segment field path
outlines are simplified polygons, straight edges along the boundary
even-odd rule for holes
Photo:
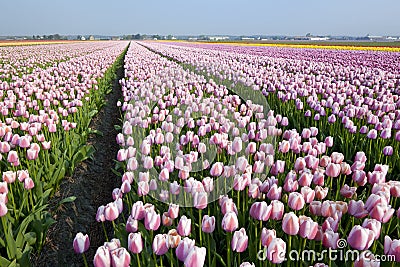
[[[83,261],[81,256],[75,254],[73,250],[72,242],[77,232],[81,232],[89,235],[91,244],[89,250],[86,254],[90,266],[97,248],[104,243],[104,234],[101,223],[96,222],[95,217],[97,209],[100,205],[104,205],[113,200],[111,193],[119,179],[111,170],[114,166],[114,161],[119,147],[114,139],[118,133],[113,126],[121,123],[118,120],[120,112],[116,102],[122,98],[122,94],[118,81],[123,75],[123,65],[118,71],[118,78],[114,81],[113,92],[106,96],[106,104],[93,120],[91,124],[92,129],[100,131],[103,135],[93,135],[88,139],[88,143],[94,146],[96,150],[94,156],[94,160],[88,160],[80,164],[76,169],[73,176],[64,179],[56,196],[51,202],[56,204],[62,199],[71,196],[77,197],[74,203],[69,203],[64,205],[57,210],[54,217],[57,221],[49,230],[44,248],[38,257],[32,257],[33,266],[83,266]],[[106,224],[108,235],[112,236],[112,226]]]

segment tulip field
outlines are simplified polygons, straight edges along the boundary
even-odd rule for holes
[[[72,175],[79,162],[91,159],[96,152],[86,141],[94,131],[90,127],[92,120],[104,105],[104,99],[112,92],[117,68],[123,68],[123,76],[119,81],[122,98],[117,102],[119,123],[115,143],[119,148],[118,153],[109,157],[115,164],[113,172],[119,181],[109,193],[111,201],[105,201],[91,217],[102,226],[104,242],[99,246],[91,244],[91,231],[74,233],[75,238],[68,241],[81,266],[226,266],[398,266],[400,262],[400,172],[400,54],[397,50],[352,48],[260,46],[210,43],[143,41],[139,42],[96,42],[0,47],[0,155],[2,181],[0,185],[0,266],[29,266],[31,253],[40,253],[46,242],[46,232],[55,221],[48,204],[65,176]],[[78,196],[62,199],[58,206],[80,200]],[[93,257],[87,257],[88,250],[94,250]]]

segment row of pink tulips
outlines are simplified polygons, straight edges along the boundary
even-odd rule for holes
[[[286,117],[268,110],[251,97],[252,88],[235,86],[228,88],[193,72],[206,69],[211,76],[226,75],[221,82],[231,79],[224,71],[237,69],[237,62],[242,70],[256,66],[261,60],[289,64],[288,60],[240,54],[218,50],[144,43],[152,50],[194,66],[186,71],[182,66],[136,44],[132,44],[125,60],[125,79],[121,80],[124,97],[121,107],[124,112],[122,131],[116,138],[121,147],[117,157],[123,171],[121,185],[112,192],[114,201],[98,209],[96,219],[101,223],[112,222],[117,238],[99,248],[93,262],[95,266],[162,265],[179,265],[179,260],[187,266],[256,266],[282,263],[292,250],[303,251],[311,249],[320,253],[324,248],[358,250],[360,256],[353,260],[355,266],[380,266],[368,249],[377,255],[393,255],[396,261],[400,260],[397,254],[399,237],[394,226],[400,222],[396,215],[399,183],[390,179],[397,167],[397,157],[393,161],[391,150],[397,151],[398,144],[392,144],[394,137],[384,138],[389,145],[383,158],[387,165],[371,159],[372,150],[362,152],[353,147],[354,155],[339,152],[336,143],[353,146],[340,140],[340,135],[328,136],[320,124],[308,124],[292,125],[289,112]],[[256,255],[263,249],[267,252],[265,261],[260,260]],[[339,242],[346,238],[349,248],[339,247]],[[293,103],[286,103],[288,108],[297,109]],[[310,259],[309,264],[324,266]],[[257,78],[246,71],[243,76]],[[322,259],[327,264],[332,264],[331,259]],[[289,266],[301,264],[288,261]],[[83,239],[78,235],[75,242]],[[75,250],[81,254],[85,249]],[[288,102],[278,97],[277,101]],[[245,90],[251,90],[247,96]]]
[[[114,68],[110,68],[128,43],[104,42],[84,46],[75,44],[51,47],[43,46],[30,47],[34,50],[23,55],[9,55],[9,64],[13,64],[13,59],[22,61],[27,56],[56,50],[65,51],[63,55],[58,56],[54,53],[45,58],[50,61],[62,58],[67,61],[57,63],[46,69],[35,68],[31,73],[22,73],[7,72],[13,78],[0,82],[1,90],[0,113],[0,161],[2,168],[2,178],[0,194],[0,213],[2,224],[0,235],[1,266],[7,266],[13,262],[23,265],[29,263],[29,254],[33,249],[40,250],[44,243],[47,229],[54,221],[47,207],[48,198],[54,193],[65,174],[71,174],[76,163],[90,156],[92,149],[85,144],[89,131],[88,127],[91,119],[103,103],[102,99],[109,88],[104,84],[112,82]],[[29,51],[29,48],[21,48],[21,51]],[[2,48],[1,50],[12,50],[14,48]],[[63,202],[74,200],[70,198]]]

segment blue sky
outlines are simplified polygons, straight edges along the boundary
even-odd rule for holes
[[[116,0],[112,1],[96,0],[71,0],[67,1],[49,0],[2,0],[0,4],[0,35],[22,35],[45,34],[100,34],[113,35],[142,33],[167,35],[168,34],[178,35],[221,34],[242,35],[259,34],[274,35],[278,34],[287,35],[304,35],[309,32],[316,35],[322,34],[364,36],[368,34],[375,35],[400,35],[400,0],[276,0],[272,1],[268,0],[205,0],[199,1],[185,0]]]

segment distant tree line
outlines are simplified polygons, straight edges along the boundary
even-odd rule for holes
[[[50,35],[41,35],[43,36],[37,35],[33,35],[32,38],[34,40],[66,40],[67,38],[66,36],[62,36],[59,34],[54,34]]]
[[[171,35],[163,36],[156,34],[158,35],[149,35],[143,34],[145,35],[137,34],[132,34],[128,35],[125,35],[121,38],[124,40],[140,40],[149,39],[166,40],[172,40],[173,38],[173,36]]]

